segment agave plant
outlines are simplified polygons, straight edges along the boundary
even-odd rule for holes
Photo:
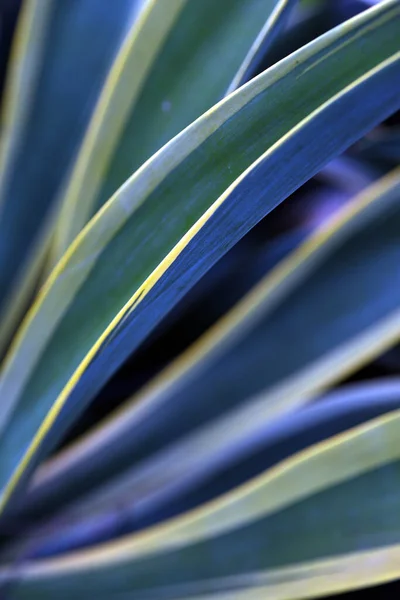
[[[0,597],[8,600],[85,599],[111,600],[313,598],[393,580],[400,576],[400,382],[397,343],[400,337],[400,148],[397,112],[400,108],[400,0],[334,2],[318,0],[24,0],[19,13],[3,91],[0,168],[0,533]]]

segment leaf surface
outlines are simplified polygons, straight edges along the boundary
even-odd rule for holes
[[[287,58],[227,98],[177,136],[139,170],[83,230],[52,273],[22,326],[3,370],[0,391],[3,401],[0,429],[0,480],[3,506],[40,460],[56,443],[102,385],[194,283],[257,222],[325,164],[399,105],[400,59],[398,31],[400,4],[397,0],[388,0],[332,31]]]

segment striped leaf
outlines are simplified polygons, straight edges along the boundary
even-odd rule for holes
[[[39,459],[54,445],[100,387],[192,285],[260,219],[337,154],[399,106],[400,60],[398,31],[400,4],[397,0],[388,0],[344,24],[288,57],[227,98],[177,136],[139,170],[84,229],[55,268],[20,331],[7,360],[2,376],[1,393],[5,401],[1,417],[0,472],[3,505],[25,480]]]
[[[101,483],[111,492],[104,494],[101,487],[94,495],[102,500],[120,505],[120,496],[136,498],[141,473],[148,471],[155,482],[168,479],[167,471],[173,481],[196,483],[196,479],[232,464],[242,452],[249,452],[249,440],[255,442],[263,437],[266,424],[272,419],[311,399],[321,390],[354,371],[393,344],[400,336],[399,306],[400,294],[393,291],[398,277],[399,251],[395,243],[400,216],[400,173],[399,169],[362,193],[302,246],[285,260],[207,334],[107,421],[39,469],[24,504],[23,514],[45,516],[48,511],[77,498]]]
[[[239,488],[204,506],[138,535],[126,536],[120,540],[62,557],[4,566],[0,572],[0,579],[11,600],[67,598],[72,594],[78,599],[93,595],[101,600],[109,597],[151,599],[164,598],[273,598],[279,600],[309,598],[390,580],[400,575],[399,547],[400,527],[398,506],[400,498],[400,450],[398,445],[400,414],[397,410],[309,448],[287,459]]]
[[[0,160],[0,355],[24,310],[35,286],[49,241],[50,229],[55,201],[74,158],[114,54],[121,41],[136,0],[118,0],[113,11],[109,11],[109,0],[60,1],[56,0],[26,0],[23,5],[9,72],[2,123],[2,144]]]
[[[131,32],[116,59],[101,96],[65,193],[64,204],[56,232],[53,251],[54,258],[59,259],[72,241],[89,219],[125,181],[128,177],[162,146],[244,80],[260,54],[264,55],[296,0],[217,0],[152,0]]]
[[[280,417],[271,423],[267,419],[259,430],[247,431],[241,436],[235,456],[229,462],[221,452],[212,425],[204,433],[205,443],[189,448],[186,439],[165,449],[163,453],[144,462],[119,480],[110,479],[109,484],[82,501],[77,501],[53,518],[47,518],[44,526],[26,529],[23,541],[5,549],[1,556],[3,562],[24,560],[52,555],[107,540],[154,524],[200,505],[260,474],[271,466],[309,446],[385,413],[400,408],[400,382],[395,378],[342,387],[309,406]],[[182,475],[181,461],[185,462],[185,451],[189,452],[190,472]],[[212,467],[206,450],[207,446],[212,449]],[[17,522],[24,523],[20,516]]]

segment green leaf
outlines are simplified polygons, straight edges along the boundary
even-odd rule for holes
[[[147,9],[126,40],[113,66],[95,112],[65,194],[64,203],[54,241],[53,256],[58,260],[89,219],[124,182],[137,169],[162,146],[244,80],[261,49],[264,53],[284,21],[289,9],[297,0],[218,0],[170,0],[166,2],[150,2]]]
[[[118,0],[115,9],[110,12],[108,0],[82,0],[75,2],[52,0],[31,0],[24,3],[9,74],[3,123],[0,175],[0,343],[2,352],[28,301],[38,277],[50,236],[49,228],[54,216],[55,202],[82,138],[98,93],[127,24],[135,0]]]
[[[22,514],[45,517],[47,513],[129,469],[135,474],[152,456],[164,473],[170,446],[181,440],[176,449],[171,449],[175,477],[195,479],[197,470],[202,474],[222,457],[226,465],[233,460],[246,439],[257,439],[269,421],[311,399],[321,390],[354,371],[393,344],[400,336],[399,310],[400,294],[395,292],[400,257],[396,242],[399,224],[400,174],[399,170],[375,184],[357,197],[319,231],[286,259],[228,314],[161,374],[102,424],[52,459],[39,470],[25,499]]]
[[[204,597],[211,598],[273,597],[278,600],[309,598],[390,580],[400,574],[400,521],[398,508],[400,497],[400,450],[399,445],[400,411],[395,411],[303,451],[286,460],[237,489],[198,509],[137,535],[124,536],[121,540],[57,558],[22,563],[3,567],[0,575],[11,600],[65,598],[72,594],[78,599],[93,595],[101,600],[110,596],[126,598],[133,594],[139,599]]]
[[[171,141],[133,176],[85,228],[52,273],[20,331],[4,367],[0,392],[4,400],[0,426],[0,481],[3,506],[45,453],[56,443],[100,387],[192,285],[259,220],[337,154],[399,106],[400,57],[398,31],[399,1],[387,0],[322,37],[282,61],[223,101]]]
[[[196,507],[237,486],[291,455],[311,445],[400,407],[400,380],[395,378],[342,387],[307,407],[280,417],[272,422],[267,419],[251,430],[246,427],[234,436],[236,443],[229,448],[219,440],[219,433],[211,424],[136,465],[121,477],[110,477],[107,484],[80,501],[74,501],[71,506],[51,518],[47,516],[45,525],[32,528],[25,533],[23,541],[6,548],[1,555],[2,562],[17,561],[46,556],[97,543],[143,528]],[[24,523],[24,517],[16,516],[16,522]]]

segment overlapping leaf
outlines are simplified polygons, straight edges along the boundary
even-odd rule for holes
[[[400,407],[400,388],[399,381],[395,378],[341,388],[309,406],[283,416],[271,422],[267,419],[256,429],[250,430],[246,428],[240,437],[236,435],[236,453],[228,459],[222,451],[227,449],[218,440],[218,433],[211,425],[202,435],[197,435],[165,449],[164,453],[142,463],[119,481],[112,480],[98,492],[91,494],[86,500],[74,502],[70,508],[61,512],[55,517],[46,519],[45,525],[25,529],[23,540],[9,547],[1,556],[3,562],[17,561],[46,556],[89,545],[149,526],[200,505],[254,477],[273,465],[304,448],[371,419]],[[212,450],[212,468],[207,446]],[[189,465],[190,477],[183,467]],[[204,443],[195,444],[203,436]]]
[[[100,482],[105,482],[89,499],[76,509],[80,520],[98,513],[93,522],[104,532],[118,528],[118,522],[105,527],[104,522],[117,506],[133,507],[132,523],[145,521],[175,491],[195,486],[203,479],[218,474],[248,454],[264,435],[267,424],[281,413],[309,400],[319,391],[380,353],[400,337],[399,295],[393,292],[393,282],[397,281],[399,253],[394,242],[400,216],[400,172],[395,172],[356,198],[342,212],[282,264],[210,332],[104,425],[54,459],[40,471],[26,500],[25,514],[39,513],[43,516],[61,503],[76,499]],[[144,508],[139,510],[139,497]]]
[[[58,259],[89,219],[143,162],[155,153],[163,145],[244,80],[248,71],[267,50],[296,0],[248,0],[245,4],[240,0],[171,0],[167,3],[153,0],[149,4],[140,21],[131,31],[114,64],[92,120],[63,200],[64,205],[56,231],[53,254]]]
[[[60,437],[94,394],[126,357],[204,272],[262,217],[335,155],[396,108],[399,104],[400,62],[398,31],[400,4],[394,0],[388,0],[322,37],[276,65],[229,97],[179,135],[140,169],[119,191],[82,233],[53,272],[19,334],[3,373],[1,392],[5,401],[1,425],[1,479],[3,504],[31,470],[37,461]]]
[[[2,145],[0,171],[0,354],[4,354],[4,348],[24,309],[36,282],[50,235],[49,227],[56,197],[61,188],[83,136],[99,91],[128,24],[136,0],[119,0],[113,11],[109,11],[109,0],[82,0],[78,2],[67,2],[55,0],[27,0],[24,4],[12,57],[2,122]]]
[[[75,596],[80,599],[94,593],[101,600],[111,593],[123,599],[134,593],[136,598],[239,597],[272,597],[282,600],[305,598],[388,580],[399,575],[399,449],[398,442],[400,418],[399,410],[316,445],[288,459],[246,484],[199,509],[138,535],[129,536],[118,541],[63,557],[5,567],[0,572],[0,578],[11,600]]]
[[[218,438],[220,445],[235,448],[234,422],[242,423],[236,434],[256,436],[256,427],[263,427],[266,418],[309,398],[318,390],[353,370],[392,343],[400,335],[398,325],[391,330],[384,326],[384,320],[396,319],[399,297],[392,291],[397,275],[398,257],[388,223],[396,229],[399,217],[400,173],[395,172],[352,201],[342,212],[269,275],[238,306],[163,373],[104,425],[54,459],[39,473],[32,491],[28,496],[26,509],[33,512],[42,504],[41,511],[51,509],[53,503],[65,502],[130,466],[139,464],[154,452],[160,451],[177,439],[217,418],[221,419]],[[185,463],[197,454],[194,439],[191,451],[183,447],[180,465],[193,473],[193,469]],[[240,413],[234,418],[228,412],[236,407]],[[271,391],[259,400],[256,396],[266,390]],[[198,462],[203,468],[207,463],[205,459]],[[381,289],[378,302],[374,292]],[[368,345],[362,342],[367,338],[371,341]],[[250,397],[255,401],[243,404]],[[353,266],[349,269],[349,256]]]

